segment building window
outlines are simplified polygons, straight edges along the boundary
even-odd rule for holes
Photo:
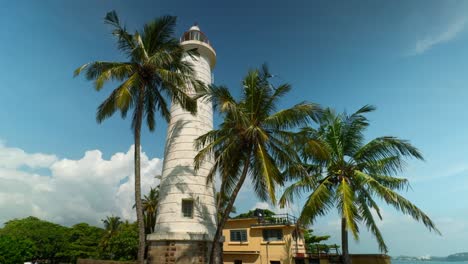
[[[281,262],[279,261],[270,261],[270,264],[281,264]]]
[[[242,260],[234,260],[234,264],[242,264]]]
[[[230,230],[230,240],[236,242],[246,242],[247,240],[247,231],[244,229],[240,230]]]
[[[193,213],[194,201],[191,199],[183,199],[182,202],[182,211],[183,217],[189,218],[193,218]]]
[[[263,232],[263,240],[266,241],[282,241],[283,239],[283,234],[282,229],[264,229]]]

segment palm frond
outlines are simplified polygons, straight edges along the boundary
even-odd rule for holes
[[[261,200],[270,200],[274,204],[276,204],[276,191],[275,185],[282,185],[283,183],[282,175],[279,170],[274,161],[265,148],[262,144],[258,144],[255,148],[255,157],[253,160],[254,165],[252,169],[252,179],[255,191]]]
[[[325,215],[333,206],[334,202],[333,194],[331,189],[333,184],[326,177],[317,187],[310,195],[303,206],[302,211],[299,218],[299,222],[305,225],[313,223],[316,217]]]
[[[380,137],[373,140],[368,143],[359,149],[359,151],[353,157],[358,161],[371,161],[386,158],[397,156],[413,157],[417,159],[423,160],[423,157],[420,151],[415,147],[411,145],[408,141],[399,139],[395,137],[390,137]]]
[[[136,66],[130,63],[118,62],[114,62],[97,61],[85,64],[78,68],[74,72],[74,77],[78,76],[84,69],[86,72],[86,79],[95,81],[95,89],[99,91],[107,81],[111,80],[118,81],[122,81],[132,75],[136,70]]]
[[[353,235],[355,240],[358,240],[359,236],[359,230],[356,222],[360,219],[357,209],[355,205],[355,195],[353,190],[344,176],[337,188],[338,204],[339,209],[342,216],[345,220],[347,229],[349,229]]]
[[[428,229],[437,233],[441,234],[439,230],[436,227],[434,222],[421,210],[416,206],[406,199],[397,193],[390,189],[382,185],[377,181],[370,176],[366,174],[359,171],[355,171],[356,176],[364,178],[367,182],[368,186],[371,187],[375,194],[384,200],[387,204],[391,205],[398,210],[404,214],[410,215],[414,219],[417,221],[421,221]]]
[[[143,30],[142,38],[146,48],[149,54],[153,54],[172,45],[178,45],[178,43],[173,43],[173,37],[175,30],[177,19],[175,16],[163,16],[155,19],[146,24]]]
[[[302,193],[312,191],[315,185],[316,185],[316,181],[312,180],[314,178],[312,177],[302,177],[299,181],[295,182],[285,189],[280,199],[279,200],[279,204],[281,208],[283,208],[288,205],[290,205],[294,203],[294,198],[296,197],[300,198]]]
[[[122,51],[129,56],[131,55],[136,46],[135,41],[134,43],[133,35],[129,34],[124,26],[121,25],[117,14],[115,10],[112,11],[107,13],[104,19],[104,22],[114,27],[112,34],[117,37],[118,41],[118,48]]]
[[[264,120],[264,124],[266,127],[270,127],[278,129],[289,129],[294,128],[300,126],[304,126],[308,125],[312,118],[320,108],[315,104],[302,102],[302,103],[297,104],[291,108],[279,111],[268,117]]]
[[[367,227],[369,231],[373,234],[377,241],[381,252],[386,253],[388,252],[388,248],[378,227],[371,212],[371,211],[367,205],[365,200],[364,197],[360,197],[359,200],[359,213],[362,218],[362,220]]]

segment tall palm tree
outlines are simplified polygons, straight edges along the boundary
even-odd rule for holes
[[[295,163],[298,158],[289,141],[289,129],[297,126],[306,124],[317,111],[318,106],[308,103],[300,103],[288,109],[277,111],[279,100],[292,89],[289,84],[282,84],[276,87],[269,81],[271,77],[266,66],[259,70],[251,70],[243,80],[242,85],[242,94],[239,100],[234,99],[227,88],[212,86],[209,94],[215,108],[219,110],[224,119],[219,128],[211,131],[200,137],[196,140],[196,147],[200,150],[195,159],[195,170],[211,155],[214,154],[214,165],[208,176],[208,181],[212,181],[216,171],[220,172],[222,181],[220,189],[220,193],[230,193],[226,203],[218,202],[218,211],[222,210],[221,218],[218,224],[213,243],[210,258],[210,263],[218,262],[222,256],[219,241],[224,226],[238,194],[248,175],[250,176],[255,192],[260,199],[276,202],[276,186],[284,184],[281,169]]]
[[[106,82],[111,81],[120,82],[110,95],[98,108],[96,117],[99,124],[119,110],[124,119],[129,110],[133,108],[132,129],[134,136],[135,197],[137,217],[139,229],[139,239],[138,262],[143,264],[145,244],[145,233],[141,199],[140,172],[140,133],[144,118],[151,132],[155,129],[155,112],[158,111],[166,121],[169,121],[170,113],[166,100],[167,96],[193,114],[197,111],[196,99],[190,97],[186,92],[194,90],[198,91],[203,88],[202,82],[196,80],[191,64],[182,59],[184,55],[184,50],[173,36],[177,18],[170,16],[165,16],[155,19],[144,26],[141,32],[130,33],[121,25],[116,12],[112,11],[106,15],[105,22],[114,28],[112,35],[116,36],[119,50],[127,57],[128,61],[122,62],[95,61],[79,67],[75,72],[75,77],[85,70],[87,80],[94,80],[95,90],[101,90]],[[188,55],[194,55],[196,51],[188,51]]]
[[[308,127],[301,131],[297,140],[301,155],[310,175],[303,178],[286,189],[280,200],[280,205],[284,206],[288,202],[292,202],[294,196],[304,192],[311,192],[306,201],[299,219],[306,224],[312,223],[317,216],[325,215],[331,208],[336,207],[341,218],[343,259],[346,264],[350,263],[348,247],[348,231],[358,240],[359,234],[358,224],[364,224],[374,235],[382,252],[388,252],[387,247],[375,221],[372,211],[381,219],[380,209],[374,198],[379,198],[404,214],[408,214],[417,221],[421,221],[428,229],[439,233],[431,219],[417,207],[397,192],[409,188],[408,179],[394,177],[404,169],[405,158],[414,158],[423,160],[421,152],[407,141],[388,136],[375,138],[365,144],[364,133],[369,124],[365,114],[375,110],[374,106],[364,106],[356,112],[350,115],[345,114],[337,114],[330,109],[325,110],[319,119],[319,127],[316,129]]]
[[[159,193],[159,186],[155,187],[157,188],[151,188],[149,193],[142,198],[142,204],[145,222],[145,230],[146,234],[149,234],[154,232],[155,225],[156,221],[156,217],[158,205]]]

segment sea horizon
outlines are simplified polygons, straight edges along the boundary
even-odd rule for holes
[[[391,260],[391,263],[394,264],[418,264],[422,262],[427,262],[431,264],[445,264],[449,263],[453,264],[462,263],[467,263],[468,261],[428,261],[430,260],[424,261],[407,261],[395,260]]]

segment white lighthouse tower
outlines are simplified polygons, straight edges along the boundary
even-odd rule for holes
[[[194,158],[197,152],[194,148],[194,140],[209,131],[213,128],[213,117],[212,104],[207,100],[199,100],[197,114],[193,115],[183,109],[176,103],[171,104],[171,118],[168,129],[162,175],[160,186],[159,205],[155,232],[147,236],[149,248],[149,263],[153,264],[186,263],[207,263],[210,248],[216,229],[216,211],[214,189],[212,184],[207,185],[206,178],[212,165],[212,161],[207,161],[196,173],[194,169]],[[208,85],[212,83],[212,76],[211,71],[214,67],[216,62],[216,54],[208,39],[198,26],[194,25],[181,37],[181,44],[185,50],[197,49],[199,56],[192,56],[186,55],[183,59],[192,62],[198,79]]]

